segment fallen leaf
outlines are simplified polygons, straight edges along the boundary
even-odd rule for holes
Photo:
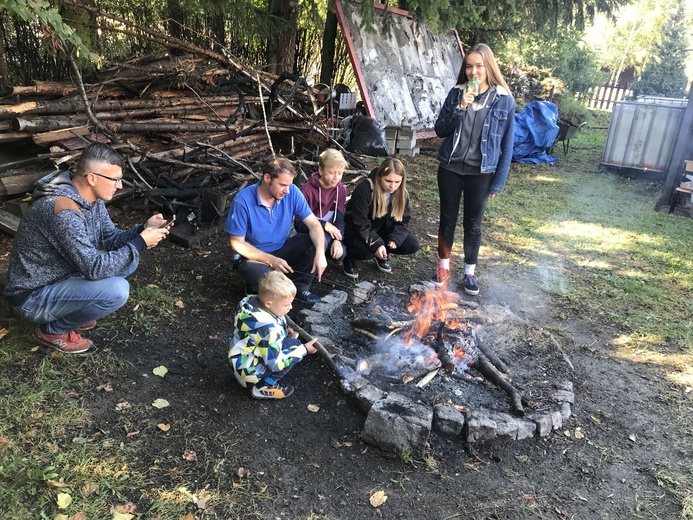
[[[99,391],[111,392],[113,391],[113,387],[111,383],[109,382],[104,384],[103,384],[96,387],[96,390]]]
[[[53,520],[69,520],[67,515],[61,514],[59,514],[54,517],[53,516]]]
[[[163,408],[170,406],[169,402],[165,399],[159,398],[152,403],[152,407],[153,406],[160,409]]]
[[[590,418],[594,424],[598,425],[599,427],[602,424],[600,420],[597,418],[593,416],[590,416]]]
[[[3,328],[1,329],[0,330],[0,340],[5,337],[8,333],[8,330],[4,328]]]
[[[69,484],[48,479],[47,482],[50,485],[54,487],[61,488],[69,488],[70,486]]]
[[[86,511],[81,511],[72,516],[68,519],[71,520],[87,520],[88,516]]]
[[[317,412],[320,410],[320,407],[316,405],[312,404],[309,404],[307,407],[309,411],[316,413]]]
[[[575,430],[574,434],[575,438],[580,439],[584,438],[584,433],[583,433],[581,428],[579,427]]]
[[[138,304],[140,303],[136,304],[134,308],[133,307],[132,312],[138,312],[136,311],[140,308],[140,304]]]
[[[185,460],[190,461],[195,461],[197,460],[197,456],[195,451],[186,449],[181,457]]]
[[[35,412],[31,414],[31,418],[34,419],[39,419],[45,414],[42,412]]]
[[[158,285],[154,284],[149,284],[148,283],[147,288],[158,289],[159,287]]]
[[[249,477],[250,473],[249,469],[243,467],[239,467],[237,471],[237,473],[238,477],[242,478],[246,478]]]
[[[133,513],[136,511],[136,507],[137,507],[134,503],[130,502],[120,505],[114,506],[111,510],[111,512],[116,513]]]
[[[588,502],[588,499],[585,497],[581,495],[577,494],[576,493],[576,497],[580,500],[585,501],[583,502]]]
[[[206,508],[207,498],[199,498],[201,499],[197,499],[195,503],[198,508],[200,509],[204,509]]]
[[[568,430],[566,430],[563,432],[566,437],[571,437],[571,432]]]
[[[152,372],[153,372],[154,375],[164,378],[163,377],[167,374],[168,370],[165,366],[161,365],[154,368]]]
[[[349,441],[346,441],[342,444],[347,447],[351,447],[353,443]]]
[[[131,404],[130,403],[126,401],[122,401],[122,402],[117,403],[115,409],[117,411],[123,411],[131,408]]]
[[[99,484],[92,482],[88,482],[81,488],[80,493],[81,491],[82,496],[86,497],[96,492],[98,492],[99,488]]]
[[[179,308],[181,309],[185,308],[185,305],[183,301],[181,300],[177,300],[174,305]]]
[[[56,499],[57,504],[59,508],[64,509],[68,507],[72,502],[72,498],[70,494],[66,493],[58,493]]]
[[[414,380],[415,379],[414,376],[408,375],[406,375],[402,377],[402,382],[403,384],[407,384]]]
[[[183,518],[183,520],[197,520],[197,518],[191,513],[187,513]]]
[[[134,516],[133,514],[125,513],[113,513],[112,520],[131,520],[135,517]]]
[[[210,338],[208,339],[215,341],[213,340],[218,340],[218,335],[211,335],[207,337]]]
[[[338,440],[334,439],[330,442],[330,444],[333,448],[337,449],[341,448],[342,445]]]
[[[30,349],[31,352],[35,352],[39,350],[41,348],[38,346],[36,346]]]
[[[628,436],[628,439],[633,442],[636,442],[637,438],[635,434],[632,434]]]
[[[165,432],[169,431],[170,427],[171,427],[170,424],[166,423],[161,423],[157,424],[157,426],[160,430]]]
[[[379,507],[384,504],[387,500],[387,495],[382,491],[377,491],[373,493],[370,497],[370,502],[371,506],[375,508]]]

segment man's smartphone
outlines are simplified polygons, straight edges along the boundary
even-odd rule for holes
[[[161,225],[160,228],[165,228],[174,223],[176,219],[175,214],[170,220],[163,222],[165,223]]]

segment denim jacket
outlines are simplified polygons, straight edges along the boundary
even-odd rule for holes
[[[497,85],[495,91],[494,98],[491,102],[490,109],[484,121],[481,146],[482,157],[481,174],[493,174],[493,178],[490,188],[490,193],[499,194],[505,186],[512,157],[514,138],[515,104],[513,97],[504,87]],[[434,127],[436,134],[444,140],[439,150],[437,159],[444,166],[449,164],[455,148],[459,142],[462,125],[467,111],[458,109],[464,92],[464,85],[458,85],[450,89]]]

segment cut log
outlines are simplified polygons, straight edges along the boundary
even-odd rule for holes
[[[0,196],[14,195],[33,191],[35,182],[50,173],[44,171],[27,174],[12,175],[0,178]]]
[[[525,416],[521,393],[506,379],[483,353],[479,352],[479,356],[475,361],[475,368],[491,382],[502,389],[510,398],[514,415],[521,416]]]
[[[19,226],[20,220],[17,216],[10,213],[4,210],[0,209],[0,230],[1,230],[13,236],[15,236]]]

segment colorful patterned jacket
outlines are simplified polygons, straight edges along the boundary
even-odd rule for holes
[[[287,328],[285,318],[274,315],[263,306],[256,295],[249,295],[239,302],[236,312],[234,333],[228,353],[228,357],[236,378],[242,386],[258,383],[266,376],[285,370],[300,361],[307,353],[305,346],[301,344],[299,340],[287,337]]]

